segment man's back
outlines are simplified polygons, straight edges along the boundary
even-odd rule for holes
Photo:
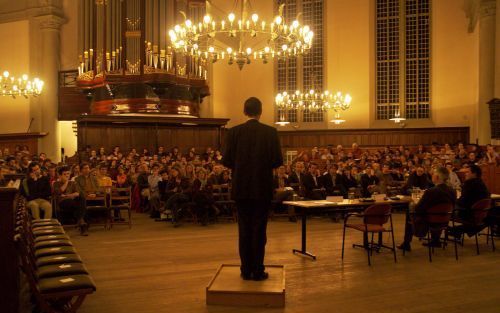
[[[470,208],[478,201],[489,197],[490,193],[481,178],[470,178],[472,179],[467,179],[464,183],[462,187],[462,192],[461,196],[458,200],[458,205],[464,208]]]
[[[232,175],[233,189],[232,191],[233,199],[263,199],[268,200],[272,199],[273,183],[272,169],[280,166],[283,162],[279,140],[276,129],[260,123],[256,119],[251,119],[245,123],[231,128],[227,134],[225,151],[223,160],[223,164],[232,169]]]
[[[439,184],[434,187],[427,189],[424,193],[421,199],[417,204],[415,208],[415,212],[420,213],[425,213],[427,209],[433,206],[440,204],[447,203],[454,204],[456,200],[456,191],[449,186],[445,184]]]

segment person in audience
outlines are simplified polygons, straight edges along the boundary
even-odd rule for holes
[[[123,188],[131,186],[131,182],[129,177],[124,166],[120,166],[119,165],[118,170],[116,177],[116,187],[121,188]]]
[[[28,174],[28,170],[30,162],[29,159],[30,158],[26,155],[24,155],[21,157],[21,161],[19,165],[20,170],[22,174]]]
[[[151,213],[150,212],[150,217],[155,218],[160,218],[160,201],[159,182],[161,181],[161,177],[159,173],[160,168],[158,164],[154,164],[152,167],[152,173],[148,177],[148,183],[150,192],[149,193],[149,201]]]
[[[361,177],[361,192],[363,197],[371,197],[372,193],[376,192],[380,192],[378,187],[379,183],[379,178],[375,173],[374,169],[368,166],[365,172]]]
[[[107,173],[108,169],[108,165],[105,163],[101,163],[98,170],[97,175],[98,186],[100,187],[104,187],[108,188],[112,186],[112,184],[113,184],[111,179]]]
[[[81,173],[75,180],[82,199],[91,199],[96,197],[99,190],[99,184],[96,176],[92,174],[90,164],[85,162],[80,165]]]
[[[359,147],[360,146],[356,143],[353,143],[352,146],[352,150],[351,152],[352,154],[355,159],[360,159],[363,152]]]
[[[140,163],[139,168],[139,173],[137,177],[137,182],[138,190],[140,194],[141,198],[141,206],[140,206],[143,211],[148,211],[149,209],[149,204],[148,200],[150,196],[150,192],[148,179],[149,175],[149,170],[148,165],[144,163]]]
[[[446,164],[445,165],[449,172],[449,183],[452,188],[456,190],[460,189],[461,187],[461,183],[460,179],[456,173],[452,162],[446,162]]]
[[[196,172],[196,177],[193,182],[191,191],[192,193],[192,199],[195,204],[194,210],[198,220],[200,221],[202,226],[206,226],[208,223],[210,212],[213,207],[212,187],[208,181],[207,177],[207,173],[205,169],[199,168]]]
[[[22,169],[20,168],[18,163],[15,157],[13,156],[9,156],[6,160],[6,166],[10,173],[13,174],[22,174]]]
[[[183,204],[187,203],[190,199],[191,185],[187,179],[181,175],[181,169],[175,165],[171,170],[169,184],[168,182],[167,192],[171,194],[167,201],[165,205],[165,209],[172,211],[172,220],[175,227],[179,227],[181,219],[185,213],[182,209]]]
[[[411,242],[414,235],[418,237],[423,237],[428,233],[429,226],[426,222],[426,214],[428,209],[436,205],[449,203],[453,206],[456,200],[456,192],[448,185],[449,173],[445,167],[438,167],[433,171],[432,181],[435,186],[426,190],[420,200],[411,211],[410,218],[405,228],[405,234],[403,243],[397,247],[401,250],[411,251]],[[441,231],[437,232],[431,233],[431,242],[429,244],[435,247],[441,247],[440,241]]]
[[[424,169],[422,166],[418,166],[414,172],[410,174],[408,180],[403,188],[404,193],[407,195],[411,194],[411,190],[415,188],[422,189],[420,190],[425,190],[431,187],[432,186],[432,182],[428,175],[426,174]]]
[[[397,182],[395,181],[394,180],[391,172],[391,168],[389,164],[384,164],[382,167],[381,177],[380,175],[379,180],[379,189],[382,194],[387,194],[391,187],[393,187],[397,186]]]
[[[213,167],[213,172],[209,175],[208,179],[211,185],[221,185],[222,183],[222,178],[223,166],[218,164]]]
[[[53,184],[54,195],[56,199],[56,202],[61,212],[72,212],[73,216],[77,222],[77,226],[80,230],[80,234],[84,236],[88,236],[88,226],[85,220],[85,207],[84,202],[81,198],[81,192],[75,182],[70,180],[71,172],[69,167],[63,166],[58,169],[59,179]]]
[[[43,219],[52,219],[52,206],[50,202],[51,192],[52,194],[51,186],[48,177],[42,175],[40,166],[37,162],[33,162],[29,165],[27,177],[22,181],[21,188],[21,194],[26,198],[27,202],[26,206],[31,212],[33,219],[41,219],[41,212],[43,212]]]
[[[299,196],[304,196],[304,191],[303,184],[305,175],[304,171],[305,167],[303,162],[296,162],[294,167],[294,171],[290,174],[289,179],[289,183],[290,185]]]
[[[487,150],[484,158],[486,163],[490,164],[494,164],[497,165],[499,160],[499,154],[495,151],[495,147],[494,147],[490,144],[487,145]]]
[[[355,178],[352,174],[351,169],[350,167],[345,167],[343,171],[342,177],[342,181],[345,188],[348,190],[351,188],[356,188],[357,186],[357,182]]]
[[[465,180],[462,186],[461,195],[456,204],[456,209],[458,213],[458,217],[464,220],[472,219],[472,206],[480,200],[485,199],[490,197],[490,193],[488,190],[481,177],[482,176],[482,172],[480,167],[472,163],[465,171]]]
[[[274,212],[278,211],[283,210],[283,201],[289,201],[293,199],[294,191],[291,187],[289,181],[288,175],[286,173],[286,169],[284,164],[276,169],[273,181],[274,194],[273,195],[273,208]],[[290,221],[296,222],[296,219],[294,209],[292,206],[288,206],[288,214]]]
[[[321,177],[322,182],[322,186],[325,188],[327,196],[347,196],[347,190],[343,183],[342,175],[338,174],[338,165],[333,164],[328,167],[328,171]]]
[[[310,163],[308,172],[304,175],[303,180],[303,184],[305,192],[305,197],[312,200],[317,200],[324,199],[325,195],[324,189],[321,183],[322,183],[321,179],[320,179],[318,167],[316,163]]]

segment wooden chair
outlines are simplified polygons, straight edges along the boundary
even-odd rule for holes
[[[228,213],[227,219],[231,220],[235,222],[237,221],[236,204],[234,200],[231,200],[231,185],[224,184],[222,185],[213,185],[212,188],[213,189],[212,194],[214,201],[214,205],[222,212]]]
[[[344,257],[345,235],[347,227],[358,231],[363,232],[363,243],[362,247],[367,251],[368,260],[368,264],[371,265],[371,259],[370,257],[374,249],[378,251],[379,249],[383,247],[393,251],[394,261],[397,262],[397,259],[395,246],[391,206],[390,204],[374,204],[365,209],[363,213],[350,213],[345,216],[343,230],[342,253],[342,260]],[[379,233],[380,235],[385,232],[389,232],[391,234],[392,242],[392,247],[386,246],[380,241],[376,244],[373,242],[374,234]],[[349,223],[350,217],[357,217],[362,218],[362,223]],[[384,225],[390,222],[390,228],[386,228]],[[371,240],[369,243],[368,236],[371,232]],[[352,245],[354,247],[360,245]]]
[[[492,200],[488,198],[477,201],[471,208],[472,215],[469,219],[454,218],[453,221],[460,224],[457,228],[461,229],[461,243],[463,247],[465,235],[466,232],[470,236],[475,235],[476,249],[478,256],[480,253],[479,248],[478,235],[484,228],[488,227],[486,220],[491,207]]]
[[[108,193],[109,187],[101,187],[93,193],[97,196],[93,197],[85,196],[85,208],[88,213],[100,212],[104,212],[105,216],[105,220],[103,224],[105,229],[110,229],[110,218],[108,200]]]
[[[428,249],[429,261],[432,262],[432,255],[434,251],[434,248],[431,243],[431,233],[440,233],[444,230],[445,234],[444,240],[438,239],[443,244],[443,248],[446,247],[448,239],[449,224],[453,211],[453,204],[449,203],[442,203],[434,206],[428,209],[423,217],[429,228],[426,234],[426,238],[423,239],[428,242]],[[455,257],[457,261],[458,259],[457,242],[454,240]],[[454,227],[454,221],[452,220],[452,227]]]
[[[124,188],[112,187],[110,194],[109,208],[110,212],[109,211],[110,221],[110,229],[116,224],[121,225],[128,225],[130,229],[132,227],[131,218],[131,188],[129,187]],[[113,214],[117,212],[120,219],[122,216],[120,211],[126,211],[128,218],[124,221],[115,221]]]

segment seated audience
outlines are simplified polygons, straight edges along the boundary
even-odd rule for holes
[[[421,190],[425,190],[429,188],[433,185],[431,180],[425,171],[423,167],[419,166],[418,166],[414,172],[410,174],[408,179],[404,187],[403,186],[403,190],[407,195],[411,194],[411,190],[415,188],[417,188]]]
[[[347,190],[343,183],[342,175],[338,174],[338,167],[335,163],[329,166],[328,170],[321,178],[322,182],[322,186],[326,189],[326,195],[331,196],[347,196]]]

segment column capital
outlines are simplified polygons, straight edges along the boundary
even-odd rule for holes
[[[43,16],[38,16],[35,18],[38,22],[42,31],[45,30],[60,30],[61,26],[66,23],[66,19],[57,15],[41,15]]]
[[[479,10],[481,18],[489,16],[493,16],[496,15],[496,1],[494,0],[483,0],[481,3],[480,10]]]

